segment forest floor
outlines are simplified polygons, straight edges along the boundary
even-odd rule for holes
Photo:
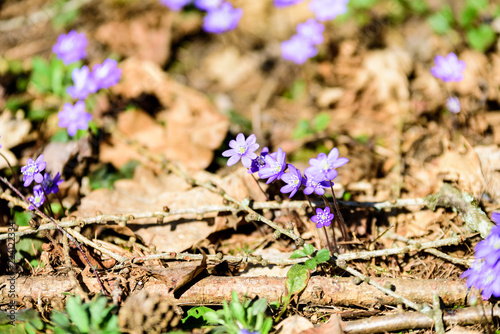
[[[61,172],[63,180],[51,215],[81,246],[89,260],[49,221],[28,210],[28,205],[3,183],[0,198],[0,238],[9,241],[9,221],[17,224],[15,275],[7,263],[11,248],[1,245],[1,309],[6,312],[13,299],[19,316],[14,330],[25,331],[22,313],[33,308],[44,324],[37,332],[51,331],[54,310],[72,313],[65,304],[67,294],[77,295],[87,302],[104,291],[123,332],[206,332],[212,328],[193,316],[182,322],[194,307],[206,306],[216,309],[236,291],[240,297],[265,298],[271,305],[266,314],[274,320],[271,332],[292,333],[365,333],[376,332],[433,333],[441,318],[422,309],[443,310],[444,327],[454,333],[496,332],[499,313],[493,299],[483,301],[476,290],[467,288],[461,275],[473,264],[475,246],[493,226],[488,216],[500,207],[500,43],[481,53],[465,44],[461,30],[439,35],[432,30],[425,15],[406,10],[396,19],[392,14],[404,1],[381,1],[363,13],[364,23],[355,15],[327,24],[318,56],[299,66],[280,57],[280,43],[294,34],[295,26],[311,16],[306,3],[284,8],[274,8],[271,1],[231,1],[245,12],[237,29],[217,36],[201,31],[203,15],[197,10],[174,12],[154,1],[69,1],[78,8],[69,10],[57,1],[38,0],[6,1],[0,7],[0,151],[14,168],[14,175],[3,160],[0,173],[28,197],[18,173],[27,160],[43,154],[49,173]],[[336,147],[350,161],[340,168],[333,188],[347,227],[347,239],[338,228],[327,233],[340,244],[340,253],[298,278],[293,286],[288,270],[309,258],[289,259],[305,243],[319,250],[327,247],[326,235],[311,222],[313,212],[301,191],[291,199],[279,191],[283,183],[256,182],[241,164],[229,167],[221,154],[238,133],[255,134],[261,148],[284,149],[288,162],[303,171],[311,159]],[[87,64],[99,63],[110,55],[117,59],[123,74],[119,83],[104,93],[95,94],[91,113],[98,129],[76,139],[61,138],[56,118],[65,98],[35,89],[30,82],[36,58],[49,59],[58,35],[74,29],[87,35]],[[455,52],[466,64],[463,81],[445,83],[431,75],[435,56]],[[461,113],[451,114],[444,105],[450,94],[461,99]],[[8,279],[15,276],[15,297],[8,296]],[[368,283],[375,282],[395,293],[391,296]],[[446,1],[428,1],[430,10],[440,7]],[[452,9],[458,12],[465,1],[454,1]],[[324,206],[321,198],[312,197],[313,206]],[[293,299],[280,316],[287,295]],[[18,24],[13,18],[31,18]],[[101,287],[92,266],[99,272]],[[57,8],[56,15],[46,8]]]

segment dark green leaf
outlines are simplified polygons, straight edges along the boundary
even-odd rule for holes
[[[484,24],[475,29],[472,29],[467,32],[467,41],[471,47],[478,51],[483,52],[487,50],[495,42],[496,38],[496,34],[493,29],[488,25]]]
[[[72,321],[82,333],[89,333],[90,329],[90,320],[88,315],[83,305],[81,305],[81,301],[79,297],[73,296],[68,299],[66,305],[66,309],[69,317]]]
[[[312,270],[316,269],[317,263],[317,261],[313,258],[314,259],[309,259],[305,261],[305,264],[304,264],[307,269]]]
[[[304,247],[304,250],[307,255],[311,255],[313,254],[315,249],[313,248],[315,247],[310,244],[306,243],[305,243],[303,247]]]
[[[305,257],[307,256],[307,254],[304,249],[298,249],[293,252],[290,257],[291,259],[295,259]]]
[[[315,254],[317,255],[313,258],[319,263],[321,263],[329,261],[331,256],[329,250],[327,249],[321,249]]]
[[[291,296],[299,293],[305,289],[307,285],[309,278],[309,271],[304,265],[296,264],[291,267],[287,273],[287,277],[285,285],[287,292],[287,296]]]

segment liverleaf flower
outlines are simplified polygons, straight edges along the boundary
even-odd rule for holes
[[[222,153],[222,156],[226,157],[230,157],[227,163],[227,166],[231,166],[237,163],[241,159],[242,164],[247,168],[250,168],[252,164],[252,160],[257,158],[257,154],[253,152],[260,146],[256,142],[256,136],[253,134],[249,136],[246,140],[243,134],[239,133],[236,138],[236,140],[231,140],[229,145],[232,149],[227,150]]]
[[[297,35],[293,35],[290,40],[285,41],[281,43],[281,51],[283,59],[295,62],[297,64],[301,64],[305,63],[308,59],[313,57],[317,55],[318,51],[309,39],[303,36]]]
[[[319,174],[323,175],[325,180],[331,180],[335,179],[338,174],[336,168],[340,167],[346,164],[350,160],[344,157],[339,157],[339,152],[338,148],[334,148],[329,152],[328,156],[324,153],[320,153],[317,158],[313,158],[309,160],[311,167],[306,168],[305,173],[314,176]]]
[[[286,159],[286,154],[280,147],[277,152],[270,154],[266,155],[265,158],[266,165],[260,169],[259,173],[259,177],[263,179],[268,179],[266,183],[267,184],[279,179],[283,176],[286,166],[285,157]]]
[[[334,20],[338,16],[347,12],[348,8],[347,7],[349,0],[312,0],[309,4],[310,10],[314,13],[316,18],[320,21]]]
[[[59,190],[59,186],[64,180],[60,178],[60,173],[58,172],[53,179],[49,173],[45,173],[44,176],[42,183],[41,182],[44,191],[48,196],[51,192],[52,193],[56,194]]]
[[[280,192],[285,193],[290,193],[289,198],[293,197],[300,188],[303,179],[300,170],[296,168],[291,164],[288,164],[288,172],[284,173],[284,174],[281,178],[281,179],[288,184],[284,186],[280,189]]]
[[[323,24],[320,23],[313,19],[310,19],[305,22],[298,24],[296,30],[298,35],[305,38],[310,41],[313,45],[317,45],[323,43],[323,33],[325,28]]]
[[[72,98],[77,99],[84,99],[91,93],[95,93],[97,90],[97,85],[88,67],[89,66],[84,65],[81,69],[75,68],[72,72],[72,77],[74,85],[67,88],[67,92]]]
[[[446,82],[453,81],[457,82],[463,80],[463,72],[465,69],[466,65],[464,61],[459,61],[457,56],[453,53],[449,53],[446,57],[439,55],[435,57],[435,62],[436,66],[431,68],[431,72],[433,76],[442,80]]]
[[[78,33],[73,30],[66,34],[62,34],[58,37],[57,42],[52,49],[53,53],[55,53],[57,57],[61,59],[65,65],[75,62],[82,59],[86,57],[86,51],[85,49],[88,43],[87,39],[83,33]]]
[[[24,187],[29,186],[33,180],[37,183],[42,183],[43,177],[41,173],[46,167],[46,162],[43,161],[43,155],[41,155],[34,161],[33,159],[29,158],[26,166],[21,167],[21,172],[23,175]]]
[[[121,69],[117,67],[117,61],[109,58],[106,58],[102,64],[98,64],[94,66],[91,74],[94,82],[96,86],[96,91],[99,89],[105,89],[113,86],[119,82],[122,73]]]
[[[45,196],[42,187],[43,186],[37,185],[33,187],[34,196],[30,196],[28,199],[31,204],[29,207],[29,210],[35,210],[34,206],[38,208],[43,204],[45,200]]]
[[[228,2],[224,2],[217,8],[209,10],[204,18],[203,23],[203,28],[206,32],[213,33],[223,33],[232,30],[236,28],[242,16],[243,12],[242,8],[233,8],[232,4]]]
[[[330,226],[332,221],[334,218],[334,214],[330,213],[330,209],[331,208],[327,207],[323,210],[321,208],[317,208],[316,211],[316,215],[312,216],[311,221],[315,223],[316,223],[316,227],[319,228]]]
[[[88,129],[88,122],[92,119],[92,115],[86,112],[85,102],[81,101],[77,101],[74,106],[70,103],[65,103],[62,111],[59,111],[58,116],[59,121],[58,124],[59,127],[66,128],[68,133],[71,137],[75,136],[78,130],[84,130]]]
[[[160,0],[160,3],[165,6],[169,7],[172,11],[179,11],[184,7],[190,3],[191,3],[191,0]]]

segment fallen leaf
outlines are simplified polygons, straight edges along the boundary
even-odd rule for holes
[[[22,143],[31,129],[31,122],[25,119],[22,111],[15,114],[7,110],[2,112],[0,115],[0,144],[3,146],[0,149],[0,153],[2,153],[12,166],[17,165],[18,160],[14,154],[9,149]],[[3,157],[0,161],[0,169],[8,167],[7,163]]]
[[[342,326],[342,322],[339,316],[337,315],[332,315],[328,321],[320,326],[320,327],[309,329],[307,329],[301,332],[301,334],[340,334],[344,333]]]
[[[277,330],[280,330],[280,334],[298,334],[303,332],[303,331],[312,329],[314,326],[307,318],[297,315],[293,315],[280,322],[276,327]]]

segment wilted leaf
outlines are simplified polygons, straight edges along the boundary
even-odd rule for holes
[[[280,322],[276,327],[277,330],[280,330],[280,334],[298,334],[306,330],[314,328],[314,325],[307,318],[297,315],[293,315]]]

